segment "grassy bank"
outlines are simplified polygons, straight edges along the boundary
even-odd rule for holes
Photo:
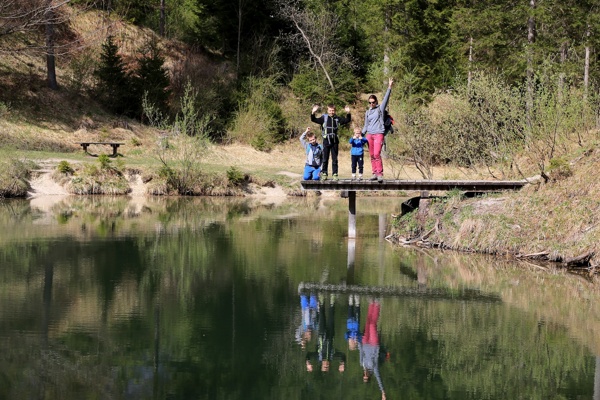
[[[550,171],[547,183],[541,179],[518,192],[510,192],[466,199],[458,191],[446,197],[432,199],[428,207],[397,218],[394,222],[394,240],[399,243],[408,243],[420,246],[513,256],[517,258],[558,262],[565,266],[574,268],[592,275],[597,273],[600,260],[600,187],[596,175],[600,159],[600,149],[594,144],[573,153],[560,167]]]

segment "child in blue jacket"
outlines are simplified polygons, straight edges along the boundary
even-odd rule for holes
[[[358,166],[358,180],[362,180],[363,169],[364,165],[364,145],[368,143],[368,140],[362,137],[362,133],[360,128],[355,128],[353,137],[348,140],[351,145],[351,162],[352,180],[356,180],[356,176],[357,164]]]
[[[321,169],[323,161],[323,149],[322,145],[318,143],[315,134],[311,130],[309,126],[300,137],[300,142],[306,153],[306,160],[303,175],[303,180],[320,180]]]

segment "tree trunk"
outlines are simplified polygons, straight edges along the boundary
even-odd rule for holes
[[[240,45],[241,39],[242,17],[242,4],[243,0],[239,0],[238,3],[238,23],[237,42],[236,63],[236,77],[239,76],[240,60]]]
[[[468,62],[469,60],[468,67],[468,88],[470,88],[472,80],[473,59],[473,38],[471,35],[469,42],[469,55]]]
[[[48,86],[54,90],[58,90],[56,75],[54,45],[54,14],[52,6],[52,0],[47,0],[47,7],[45,11],[45,24],[46,46],[46,53],[47,75]]]
[[[528,39],[527,52],[527,69],[526,73],[527,77],[527,93],[526,108],[528,128],[531,130],[531,114],[533,106],[534,90],[534,86],[533,45],[535,42],[536,35],[535,30],[535,22],[534,13],[536,6],[536,0],[529,0],[530,8],[530,16],[527,22],[528,32],[527,41]]]
[[[568,43],[564,41],[562,45],[561,44],[560,55],[561,71],[559,75],[558,90],[558,98],[559,104],[562,104],[564,92],[565,80],[566,75],[564,71],[567,58],[567,51]]]
[[[165,21],[166,17],[165,8],[165,0],[160,0],[160,12],[159,29],[159,33],[161,37],[165,37]]]
[[[383,69],[384,78],[383,83],[385,87],[389,79],[390,73],[389,66],[390,62],[389,53],[390,49],[389,48],[389,39],[390,17],[390,9],[389,4],[386,4],[384,11],[385,15],[384,16],[384,36],[383,34],[384,42]]]
[[[590,57],[590,53],[589,38],[591,34],[589,23],[587,26],[586,33],[585,59],[584,64],[584,100],[587,100],[587,95],[589,87],[589,75]]]

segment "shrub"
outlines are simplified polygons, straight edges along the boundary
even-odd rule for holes
[[[58,172],[62,173],[63,174],[69,174],[69,175],[74,173],[74,170],[69,162],[65,160],[59,162],[56,168]]]
[[[158,148],[158,157],[162,165],[158,171],[159,177],[166,186],[165,191],[169,193],[174,192],[183,195],[194,194],[194,188],[202,178],[201,156],[204,152],[207,145],[207,140],[200,137],[191,137],[183,135],[178,135],[173,138],[172,143],[168,148]]]
[[[241,186],[247,182],[249,177],[236,167],[232,165],[227,171],[227,176],[229,184],[233,186]]]
[[[100,165],[100,168],[104,170],[112,169],[110,157],[106,154],[100,154],[98,157],[98,161]]]
[[[94,70],[97,63],[94,50],[90,49],[84,49],[75,54],[70,61],[69,66],[70,75],[69,78],[71,87],[76,91],[79,92],[84,88],[88,87],[93,78]]]
[[[0,117],[4,117],[6,116],[10,113],[11,109],[11,107],[10,103],[7,103],[0,101]]]
[[[559,158],[554,158],[550,160],[550,164],[548,169],[548,173],[552,179],[556,181],[564,179],[569,177],[573,175],[573,171],[572,171],[571,167],[566,159],[562,157],[557,157]]]
[[[271,149],[274,143],[278,143],[283,141],[288,137],[285,133],[286,123],[279,103],[281,100],[281,87],[277,82],[277,75],[264,78],[249,78],[246,84],[246,89],[248,96],[236,114],[230,134],[230,139],[238,141],[242,143],[250,144],[257,149],[262,151],[266,151]]]
[[[0,198],[7,197],[25,197],[29,188],[28,181],[31,175],[31,170],[36,167],[32,162],[19,160],[15,159],[16,160],[9,160],[4,162],[0,162]]]

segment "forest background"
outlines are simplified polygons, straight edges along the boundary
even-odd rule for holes
[[[546,187],[537,186],[524,210],[530,210],[561,184],[573,190],[576,176],[587,189],[550,197],[558,202],[540,209],[545,216],[568,198],[571,210],[579,195],[584,216],[574,224],[561,216],[556,222],[556,244],[549,244],[547,235],[527,248],[548,250],[554,260],[586,252],[593,261],[598,237],[598,188],[584,179],[597,161],[600,17],[598,0],[521,0],[507,1],[429,0],[341,1],[284,0],[5,0],[0,3],[0,144],[4,152],[3,179],[24,178],[30,168],[17,157],[31,151],[66,154],[78,151],[74,140],[118,140],[124,137],[136,148],[128,156],[153,154],[158,161],[154,174],[154,193],[206,194],[206,170],[199,161],[207,146],[241,144],[269,154],[297,137],[306,125],[312,104],[352,105],[354,124],[361,126],[365,94],[382,92],[388,77],[395,77],[395,86],[390,109],[397,133],[388,137],[386,153],[389,162],[411,164],[423,178],[432,178],[439,166],[453,167],[454,171],[499,179],[526,178],[538,174]],[[479,243],[485,223],[461,232],[467,246],[455,240],[452,247],[480,248],[494,253],[501,249],[522,250],[522,239],[508,243],[499,237]],[[82,183],[81,175],[109,171],[117,177],[119,166],[100,156],[100,167],[83,171],[65,161],[58,170],[78,194],[100,185]],[[229,182],[249,179],[232,167],[226,172]],[[511,238],[524,219],[513,213],[517,223],[505,222]],[[405,223],[416,236],[429,229],[422,222],[418,227]],[[107,185],[111,194],[121,191],[118,184]],[[458,232],[472,216],[464,217],[456,227]],[[19,184],[1,194],[15,195]],[[566,248],[564,244],[566,235],[574,241]],[[350,129],[341,132],[347,138]]]

